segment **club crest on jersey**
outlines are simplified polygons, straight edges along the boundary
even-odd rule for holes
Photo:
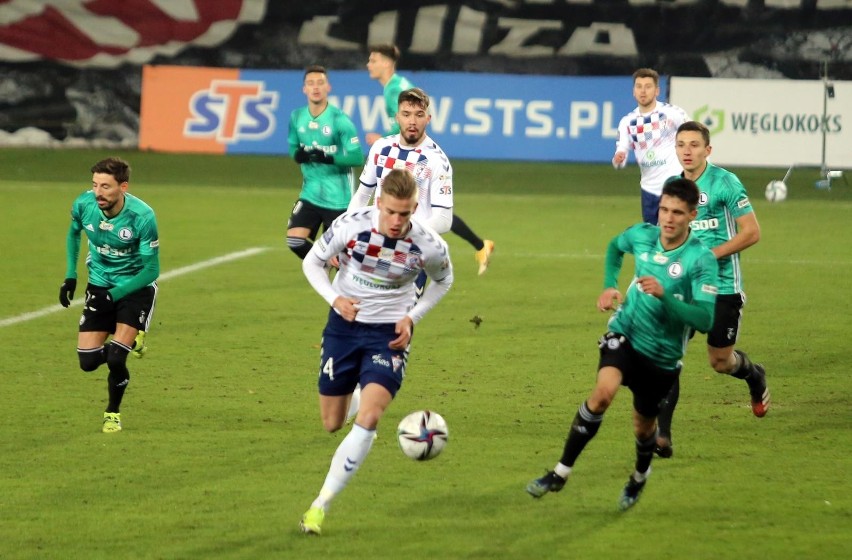
[[[328,125],[324,125],[322,128],[322,134],[326,136],[330,136],[332,132],[331,129],[332,128]]]
[[[707,205],[708,201],[708,197],[707,193],[702,191],[699,196],[699,200],[698,204],[699,206],[703,206]]]
[[[128,241],[133,238],[133,233],[131,229],[126,227],[120,229],[118,235],[118,237],[124,241]]]
[[[679,262],[675,262],[668,266],[667,272],[671,278],[679,278],[683,273],[683,265]]]

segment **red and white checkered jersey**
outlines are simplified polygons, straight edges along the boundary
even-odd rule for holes
[[[360,178],[361,185],[376,189],[372,200],[380,196],[383,178],[391,169],[408,169],[416,180],[419,192],[418,207],[414,215],[424,221],[432,217],[432,207],[453,208],[453,171],[449,159],[437,144],[427,134],[417,147],[412,148],[401,145],[399,134],[380,138],[372,146]]]
[[[669,178],[682,172],[682,168],[677,157],[675,148],[677,128],[684,122],[692,120],[684,110],[674,105],[657,101],[655,108],[650,113],[642,114],[638,107],[621,119],[618,128],[618,136],[616,142],[616,152],[620,151],[624,152],[633,151],[641,172],[640,185],[642,189],[660,196],[664,182]]]
[[[316,242],[311,251],[324,262],[338,255],[340,267],[331,286],[339,295],[360,300],[357,321],[365,323],[396,323],[415,305],[415,290],[414,281],[422,269],[434,283],[452,283],[453,272],[447,245],[438,233],[413,216],[410,230],[404,237],[398,239],[387,237],[379,232],[379,209],[375,205],[342,214]]]

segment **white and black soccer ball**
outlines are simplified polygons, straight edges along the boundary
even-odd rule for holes
[[[398,424],[397,435],[399,447],[406,456],[419,461],[433,459],[441,453],[448,441],[448,427],[443,417],[438,413],[428,410],[420,410],[409,414]]]
[[[773,180],[768,183],[765,190],[765,196],[768,201],[773,202],[783,202],[787,197],[787,185],[782,180]]]

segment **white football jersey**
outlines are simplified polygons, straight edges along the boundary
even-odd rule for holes
[[[640,169],[640,186],[644,190],[660,196],[664,182],[670,177],[681,174],[683,170],[678,160],[675,148],[677,128],[683,123],[692,120],[684,110],[674,105],[657,101],[655,108],[650,113],[642,114],[638,107],[621,119],[618,128],[618,136],[616,142],[616,152],[633,152]]]
[[[380,195],[383,178],[391,169],[408,169],[416,180],[419,192],[417,209],[414,215],[424,221],[432,217],[432,207],[452,209],[453,205],[453,171],[449,159],[437,144],[427,134],[418,147],[412,148],[402,146],[400,142],[400,134],[380,138],[371,147],[366,163],[360,177],[360,182],[363,186],[376,189],[373,198],[373,205]]]
[[[315,243],[312,252],[325,262],[335,256],[339,256],[339,269],[331,285],[339,295],[360,300],[357,321],[365,323],[396,323],[415,305],[415,279],[423,269],[433,282],[453,282],[453,272],[447,245],[438,233],[413,216],[410,230],[403,238],[393,239],[379,233],[379,209],[374,205],[340,215]]]

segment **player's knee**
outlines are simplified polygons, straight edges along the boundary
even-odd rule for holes
[[[709,364],[717,373],[726,374],[730,374],[735,361],[731,355],[725,356],[715,356],[711,355],[709,358]]]
[[[88,372],[94,371],[102,364],[106,361],[104,347],[93,349],[78,349],[77,351],[81,370]]]
[[[110,371],[110,375],[114,374],[121,376],[129,377],[129,374],[126,365],[128,355],[130,351],[129,347],[114,341],[107,347],[106,357],[106,361]]]
[[[323,427],[328,433],[333,433],[339,430],[343,427],[345,419],[343,416],[339,417],[336,415],[329,415],[322,418]]]
[[[289,249],[302,259],[306,257],[312,246],[308,239],[294,236],[287,236],[287,244]]]

